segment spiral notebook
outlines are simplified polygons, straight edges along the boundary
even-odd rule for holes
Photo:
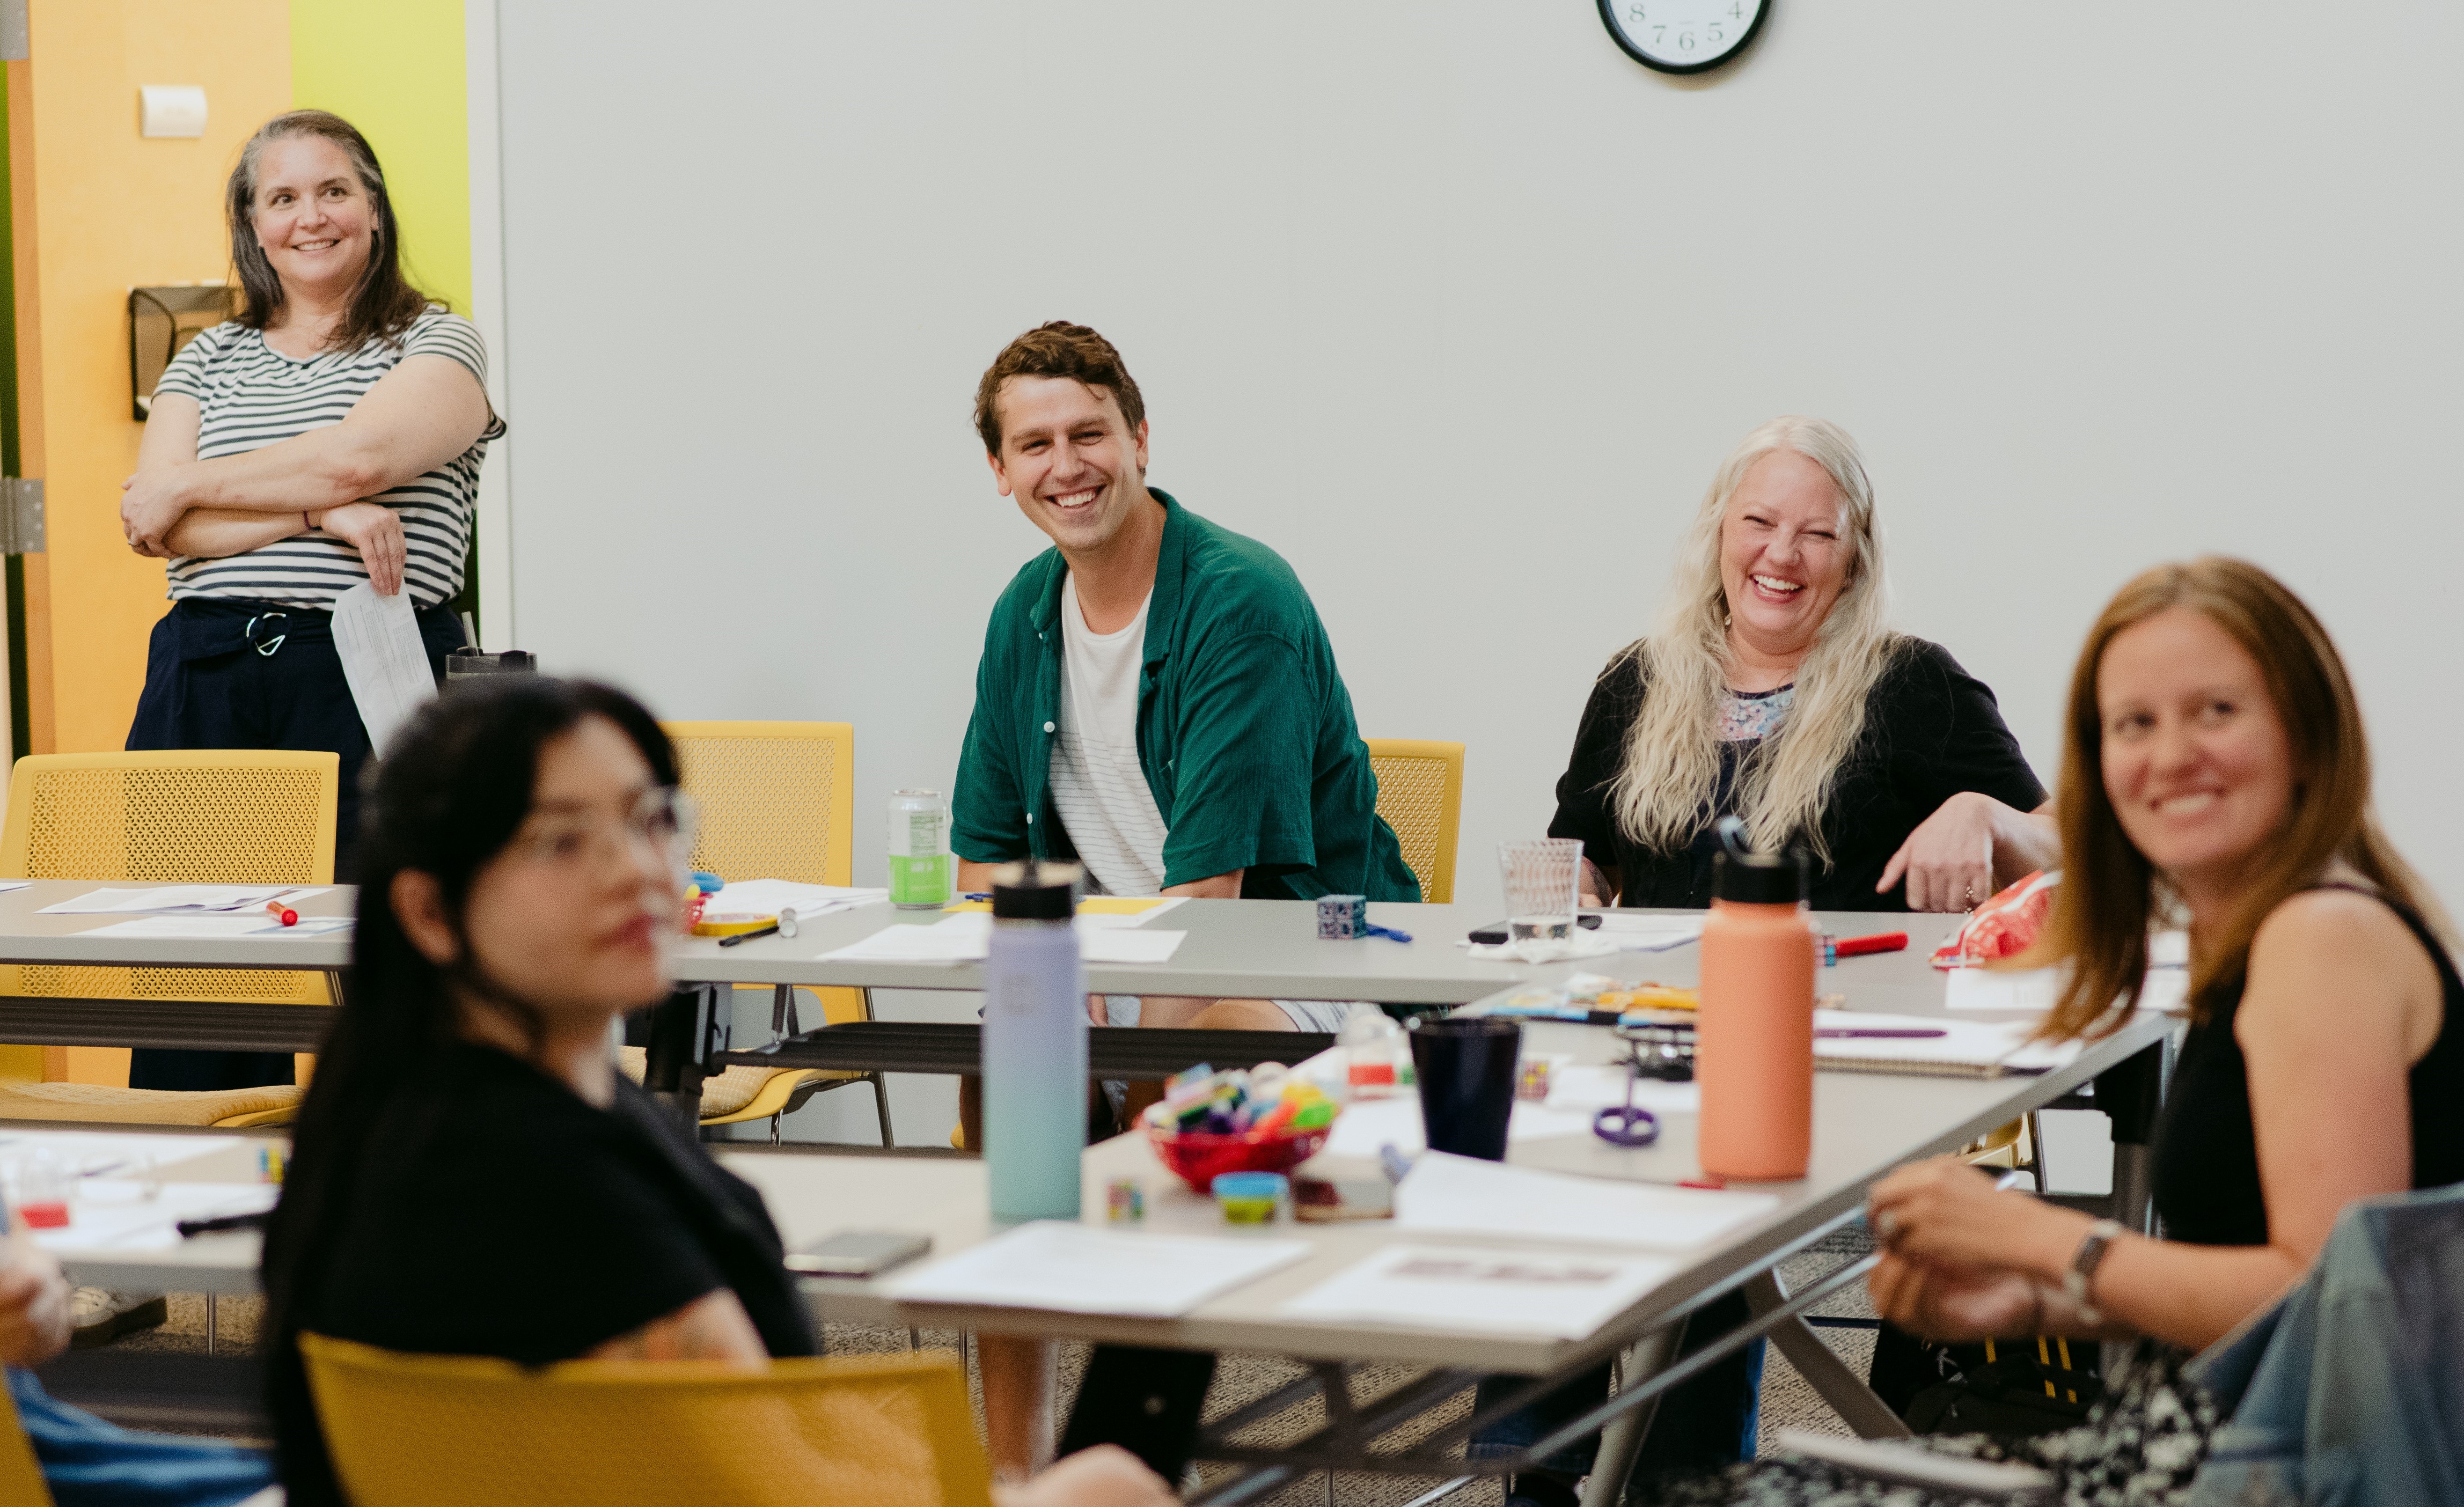
[[[1832,1072],[1969,1078],[2040,1075],[2067,1064],[2079,1051],[2079,1042],[2037,1042],[2030,1039],[2038,1025],[2035,1020],[1994,1021],[1817,1009],[1816,1031],[1925,1032],[1905,1035],[1817,1035],[1815,1048],[1817,1070]]]

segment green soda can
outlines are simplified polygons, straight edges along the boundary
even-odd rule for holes
[[[894,907],[913,909],[939,909],[953,898],[955,864],[949,849],[949,818],[941,793],[929,789],[900,789],[891,794],[889,814],[889,896]]]

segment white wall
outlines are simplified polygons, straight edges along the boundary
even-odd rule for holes
[[[1120,344],[1150,399],[1155,483],[1288,557],[1327,617],[1366,733],[1469,742],[1461,898],[1494,903],[1493,843],[1541,830],[1592,674],[1649,621],[1671,546],[1719,457],[1753,423],[1786,410],[1829,414],[1861,437],[1879,485],[1902,627],[1943,641],[1990,683],[2049,782],[2058,697],[2083,626],[2127,574],[2162,558],[2230,549],[2278,569],[2321,609],[2355,664],[2378,735],[2383,801],[2399,840],[2453,896],[2464,895],[2464,830],[2446,765],[2464,727],[2452,663],[2464,300],[2457,288],[2464,11],[2421,5],[2349,16],[2288,3],[1983,5],[1968,0],[1783,0],[1750,55],[1705,83],[1652,76],[1614,48],[1588,0],[1266,0],[1206,6],[1138,0],[706,5],[499,0],[510,411],[522,454],[513,506],[514,634],[554,669],[613,676],[674,717],[843,718],[858,726],[859,876],[881,875],[874,813],[894,785],[950,783],[988,602],[1043,540],[993,490],[967,423],[974,379],[1009,335],[1053,316],[1090,321]]]

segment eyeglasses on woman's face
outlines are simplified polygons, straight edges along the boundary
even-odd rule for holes
[[[653,787],[640,791],[621,815],[606,809],[593,809],[579,806],[534,810],[508,848],[525,863],[579,873],[612,861],[648,860],[664,872],[678,869],[693,845],[698,815],[691,796],[676,787]]]

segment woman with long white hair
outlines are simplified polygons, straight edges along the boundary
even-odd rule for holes
[[[1585,842],[1587,903],[1693,908],[1708,904],[1717,822],[1734,814],[1757,849],[1803,848],[1815,859],[1811,899],[1816,910],[1966,910],[2057,853],[2044,790],[2002,720],[1991,692],[1937,645],[1891,630],[1872,487],[1856,442],[1835,423],[1789,414],[1759,426],[1723,461],[1688,535],[1660,626],[1615,655],[1598,678],[1582,720],[1550,834]]]

